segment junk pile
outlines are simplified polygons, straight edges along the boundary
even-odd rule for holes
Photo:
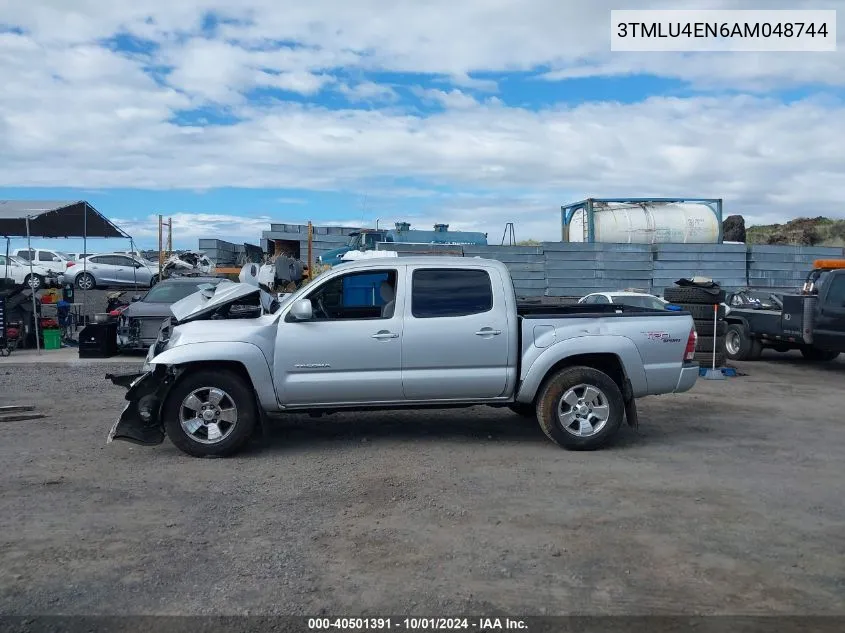
[[[215,264],[203,253],[199,251],[184,251],[182,252],[174,253],[165,260],[162,267],[162,277],[165,278],[177,275],[196,275],[213,273],[215,269]]]

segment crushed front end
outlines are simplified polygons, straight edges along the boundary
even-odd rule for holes
[[[128,402],[120,416],[109,432],[107,444],[117,439],[147,446],[162,444],[165,434],[161,414],[162,406],[170,389],[181,372],[178,368],[161,365],[154,365],[151,371],[139,374],[105,375],[114,384],[128,389],[125,397]]]

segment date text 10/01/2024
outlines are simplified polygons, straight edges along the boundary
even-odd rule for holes
[[[308,630],[350,630],[355,631],[378,630],[466,630],[485,631],[508,630],[527,630],[527,625],[522,619],[500,618],[425,618],[421,617],[391,618],[308,618]]]

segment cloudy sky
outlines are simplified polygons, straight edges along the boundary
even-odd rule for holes
[[[195,247],[198,236],[256,242],[270,221],[360,224],[406,220],[422,228],[442,220],[457,228],[487,231],[497,243],[507,221],[515,221],[517,238],[559,239],[561,204],[591,196],[693,196],[725,198],[725,213],[743,213],[751,223],[781,221],[800,215],[845,217],[845,62],[842,34],[836,53],[610,53],[610,10],[626,3],[597,0],[321,0],[290,2],[279,0],[0,0],[0,198],[86,199],[149,247],[156,241],[155,214],[173,216],[177,244]],[[837,8],[842,2],[699,0],[688,8]],[[636,8],[684,8],[684,0],[643,0]]]

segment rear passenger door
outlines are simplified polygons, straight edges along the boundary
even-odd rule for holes
[[[502,280],[497,272],[482,268],[416,268],[408,266],[406,287],[410,287],[410,301],[405,302],[405,316],[402,343],[402,381],[406,400],[485,400],[501,396],[506,388],[508,373],[509,327]]]

